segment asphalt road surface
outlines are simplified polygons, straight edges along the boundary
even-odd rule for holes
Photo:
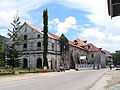
[[[44,75],[42,76],[30,79],[22,80],[13,81],[5,82],[0,82],[0,90],[89,90],[90,86],[91,88],[103,74],[109,70],[107,69],[100,69],[102,70],[97,70],[81,71],[77,71],[67,72],[63,72],[51,73],[53,74],[48,73],[48,74],[44,76]]]

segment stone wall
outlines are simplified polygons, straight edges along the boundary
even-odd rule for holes
[[[102,68],[106,67],[106,58],[104,54],[102,52],[98,51],[96,52],[89,52],[88,55],[88,62],[91,64],[97,64],[101,65]]]

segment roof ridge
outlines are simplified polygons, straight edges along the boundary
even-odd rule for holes
[[[95,44],[89,43],[85,43],[84,40],[80,40],[79,38],[75,39],[80,42],[76,45],[75,45],[74,41],[68,40],[70,45],[81,48],[81,49],[85,50],[86,49],[81,46],[88,45],[89,45],[89,44],[95,47],[94,50],[97,51],[95,50],[100,51],[101,50],[94,45]],[[30,26],[32,28],[39,32],[42,32],[44,30],[40,28],[28,23],[24,22],[23,26],[25,24],[26,24]],[[50,32],[48,32],[48,35],[53,38],[58,39],[61,37],[59,36],[58,36]],[[97,49],[95,49],[95,48],[96,48]],[[88,49],[88,51],[89,51],[89,50]]]
[[[33,28],[38,31],[41,32],[44,30],[31,24],[29,24],[25,22],[25,24],[29,25],[32,29]],[[54,38],[57,39],[61,38],[60,37],[50,32],[48,32],[48,36],[49,35]]]

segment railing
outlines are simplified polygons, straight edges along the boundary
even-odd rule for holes
[[[95,69],[100,69],[101,67],[101,65],[96,64],[98,65],[92,64],[77,64],[76,66],[76,70],[83,70],[90,69],[88,70]]]

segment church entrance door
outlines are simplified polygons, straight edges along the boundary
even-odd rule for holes
[[[43,59],[39,58],[37,60],[37,68],[41,68],[42,66],[42,60]]]
[[[25,57],[23,60],[23,69],[27,69],[28,65],[28,61]]]

